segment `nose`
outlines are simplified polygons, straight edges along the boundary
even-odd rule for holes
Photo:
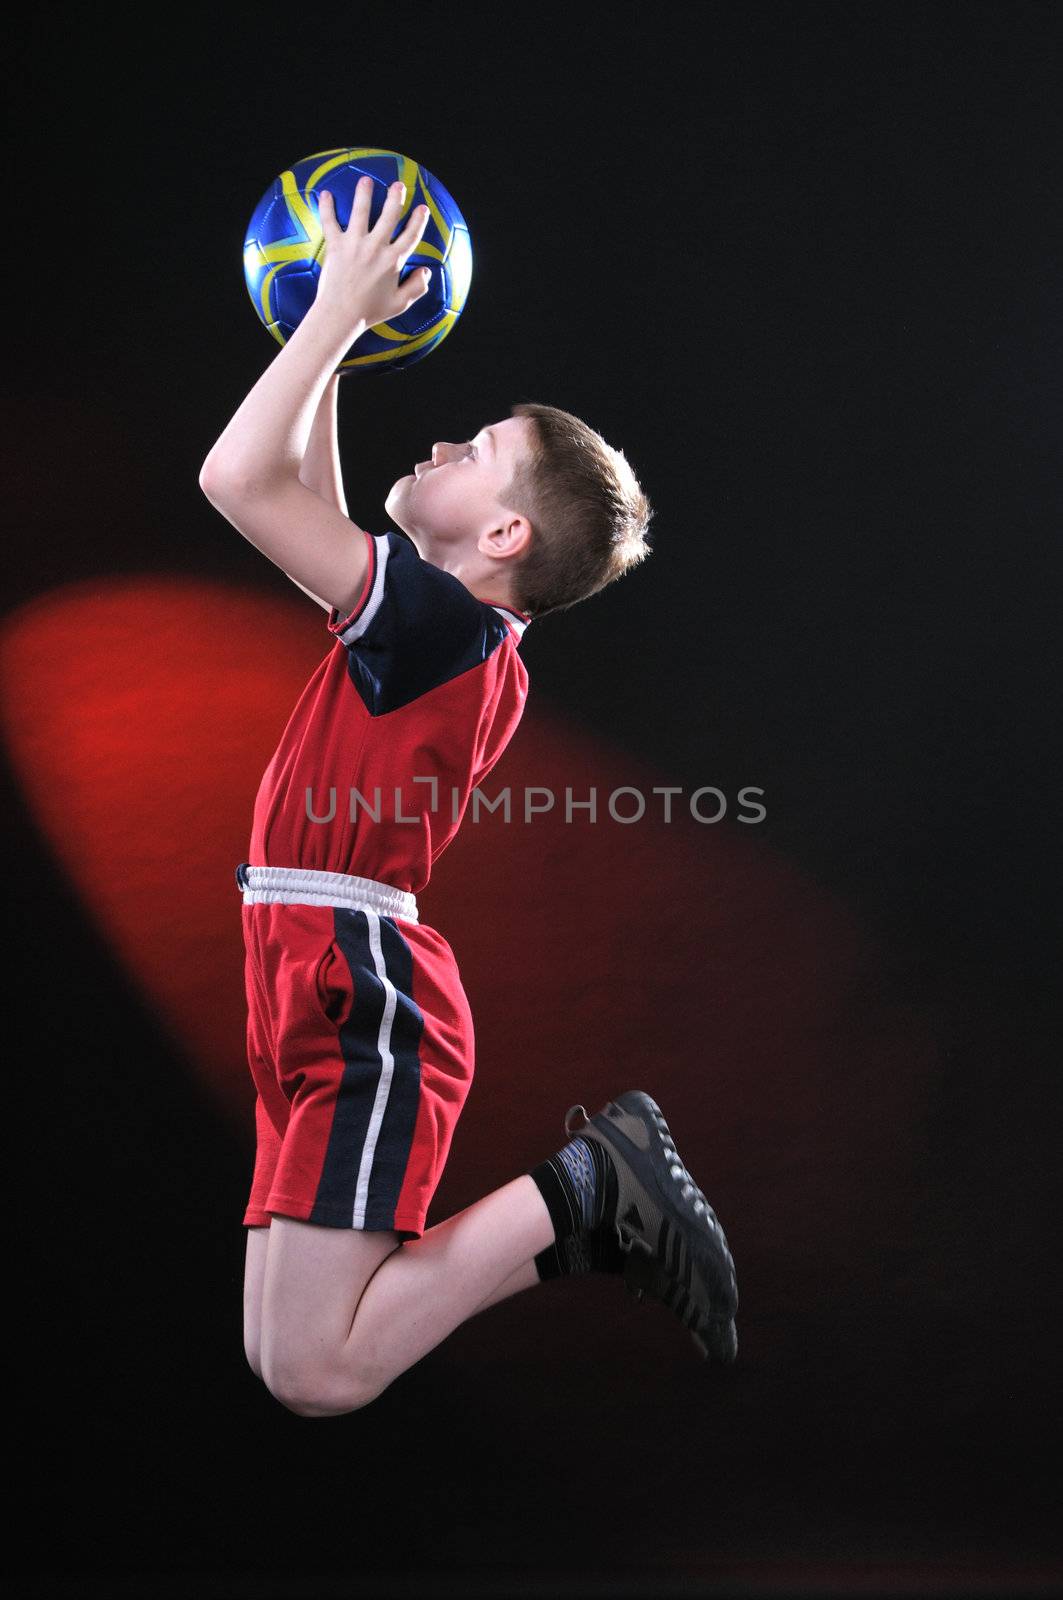
[[[433,466],[439,465],[440,459],[449,459],[453,455],[462,453],[464,446],[445,443],[434,444],[432,451],[432,462]]]

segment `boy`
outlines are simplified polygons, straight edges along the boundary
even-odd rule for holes
[[[407,535],[370,535],[346,518],[335,437],[336,367],[363,331],[402,313],[426,291],[426,275],[397,280],[427,221],[423,206],[398,230],[405,189],[393,184],[376,225],[368,229],[371,180],[361,180],[344,230],[326,194],[319,204],[327,251],[313,307],[244,402],[204,463],[199,484],[218,510],[326,610],[333,646],[301,695],[257,792],[248,863],[240,863],[250,1066],[256,1089],[256,1165],[246,1214],[245,1347],[250,1366],[285,1407],[302,1416],[334,1416],[361,1408],[474,1313],[545,1278],[598,1270],[622,1276],[633,1293],[661,1300],[679,1316],[706,1358],[734,1360],[737,1296],[732,1259],[716,1217],[680,1160],[658,1106],[642,1092],[621,1093],[595,1116],[568,1111],[565,1148],[472,1206],[426,1231],[424,1224],[473,1075],[473,1019],[448,942],[418,920],[416,894],[458,826],[471,792],[499,760],[522,714],[528,679],[518,646],[533,618],[588,597],[645,557],[649,505],[623,457],[570,414],[527,403],[465,445],[443,444],[391,489],[386,510]],[[324,824],[311,813],[331,792],[350,797]]]

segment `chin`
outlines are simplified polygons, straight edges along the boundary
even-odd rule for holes
[[[384,508],[388,515],[395,521],[395,512],[401,508],[405,501],[408,492],[404,487],[408,480],[404,478],[394,483],[385,500]]]

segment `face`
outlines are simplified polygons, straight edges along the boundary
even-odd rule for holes
[[[470,587],[483,579],[502,578],[508,557],[523,549],[532,532],[526,519],[504,506],[500,497],[530,441],[531,420],[523,417],[513,417],[485,426],[470,441],[435,443],[430,456],[392,486],[385,507],[394,524],[408,534],[423,558],[456,574]]]

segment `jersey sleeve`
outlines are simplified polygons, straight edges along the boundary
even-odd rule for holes
[[[362,593],[346,617],[333,606],[328,615],[328,630],[347,650],[351,675],[371,713],[381,714],[406,704],[484,661],[505,637],[505,626],[492,607],[474,597],[459,579],[422,559],[411,541],[393,532],[380,535],[364,534],[369,544],[369,565]]]

